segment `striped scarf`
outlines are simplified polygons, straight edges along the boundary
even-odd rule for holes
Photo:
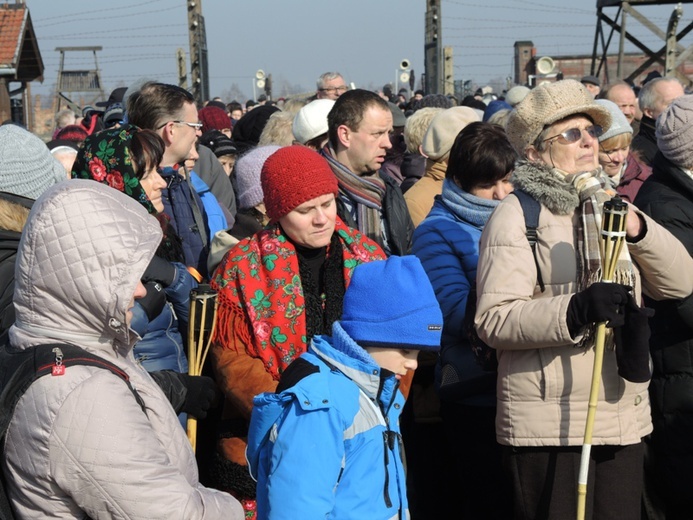
[[[346,195],[354,203],[356,216],[356,226],[359,231],[382,246],[384,245],[381,230],[381,214],[386,188],[385,182],[379,177],[377,172],[368,176],[360,176],[352,172],[345,166],[335,159],[331,145],[327,144],[320,152],[328,162],[338,181],[340,194]]]
[[[602,267],[602,254],[600,244],[600,238],[602,226],[603,204],[611,199],[614,194],[611,190],[605,190],[606,176],[599,170],[565,176],[566,180],[574,186],[580,199],[581,216],[579,222],[577,233],[578,275],[578,291],[582,291],[592,284],[601,281],[603,276]],[[633,287],[635,280],[632,263],[627,246],[624,244],[618,257],[613,282]],[[578,346],[588,345],[593,336],[595,328],[594,324],[589,327],[587,332]],[[609,346],[614,346],[609,338]]]

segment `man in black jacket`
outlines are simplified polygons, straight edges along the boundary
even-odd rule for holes
[[[357,229],[380,244],[387,254],[406,255],[410,251],[413,226],[401,190],[390,178],[380,172],[387,151],[392,147],[389,136],[393,128],[393,118],[387,103],[375,93],[357,88],[341,95],[328,115],[328,143],[321,152],[328,161],[339,182],[338,215],[348,225]]]
[[[652,166],[654,157],[657,151],[657,140],[655,134],[655,125],[657,119],[675,99],[684,95],[684,88],[676,78],[657,78],[650,81],[643,86],[638,97],[638,102],[643,115],[638,133],[634,138],[631,145],[632,150],[638,153],[645,164]]]
[[[655,316],[650,319],[651,330],[650,347],[653,363],[653,377],[649,388],[654,430],[646,448],[652,453],[647,459],[645,497],[659,495],[667,519],[689,518],[693,509],[693,498],[689,492],[690,484],[693,480],[693,295],[681,300],[646,301],[646,305],[655,309]],[[642,210],[677,237],[693,255],[693,177],[690,170],[693,165],[693,96],[688,95],[677,98],[659,118],[656,132],[659,151],[654,157],[652,174],[641,187],[634,202]]]

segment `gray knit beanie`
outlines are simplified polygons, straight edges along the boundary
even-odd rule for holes
[[[657,146],[665,157],[677,166],[689,169],[693,167],[693,95],[685,95],[674,100],[667,110],[658,117],[656,127]]]
[[[275,145],[268,145],[255,148],[241,157],[236,163],[234,168],[238,194],[237,200],[239,209],[250,209],[262,202],[264,198],[260,179],[262,167],[268,158],[282,147]]]
[[[598,139],[600,143],[618,135],[627,133],[632,134],[633,132],[632,127],[619,107],[612,101],[605,99],[597,99],[596,103],[609,110],[612,120],[610,128],[603,128],[604,132]]]
[[[0,125],[0,191],[7,192],[35,200],[48,188],[59,182],[67,180],[67,174],[64,167],[52,156],[47,146],[40,138],[18,126],[13,124]]]

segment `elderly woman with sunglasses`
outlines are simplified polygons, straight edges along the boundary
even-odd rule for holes
[[[577,478],[586,419],[594,355],[594,322],[608,322],[607,342],[593,437],[588,485],[587,518],[639,518],[643,470],[643,437],[652,431],[647,387],[650,375],[647,312],[639,306],[642,290],[655,299],[684,297],[693,292],[693,259],[673,236],[631,205],[626,216],[626,244],[618,260],[614,284],[601,282],[599,238],[602,204],[613,195],[603,189],[607,180],[598,162],[598,136],[612,124],[609,112],[595,102],[579,81],[565,80],[536,87],[513,111],[507,125],[508,138],[521,156],[511,180],[515,188],[527,194],[541,205],[534,252],[528,241],[523,210],[518,198],[510,195],[499,204],[482,233],[477,275],[478,301],[475,323],[480,338],[497,350],[498,364],[496,438],[504,447],[504,464],[513,482],[515,518],[572,518],[576,512]]]

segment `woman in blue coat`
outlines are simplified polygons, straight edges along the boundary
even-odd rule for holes
[[[513,190],[509,180],[517,156],[501,127],[487,123],[471,123],[459,133],[453,145],[441,195],[436,197],[432,210],[414,233],[412,252],[420,259],[433,287],[444,317],[440,357],[437,374],[442,419],[449,449],[454,456],[454,489],[459,491],[455,498],[462,518],[509,518],[511,514],[501,467],[500,448],[495,440],[496,372],[484,370],[474,355],[470,341],[475,305],[475,283],[481,233],[492,212],[501,200]]]

